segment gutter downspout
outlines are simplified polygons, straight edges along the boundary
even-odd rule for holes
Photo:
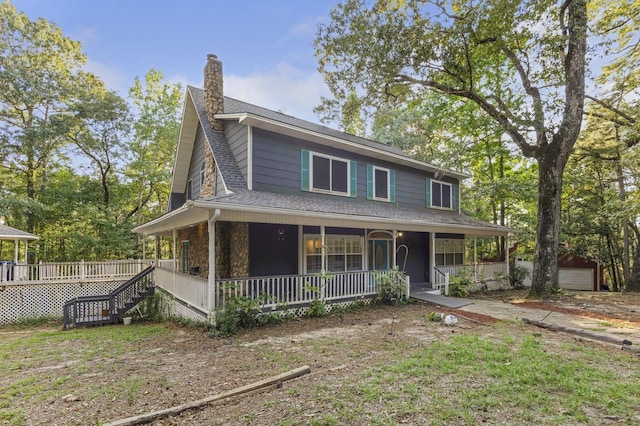
[[[217,208],[214,212],[209,214],[208,225],[208,231],[209,237],[208,246],[208,260],[209,264],[208,281],[208,287],[207,292],[209,311],[209,320],[212,324],[215,323],[216,297],[216,286],[215,243],[215,224],[220,217],[221,210]]]

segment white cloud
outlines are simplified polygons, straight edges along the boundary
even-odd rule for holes
[[[280,63],[276,68],[265,73],[256,73],[245,76],[230,74],[224,75],[224,89],[225,95],[240,100],[260,106],[279,111],[303,119],[315,122],[319,121],[313,112],[313,108],[319,104],[321,96],[328,96],[329,92],[321,76],[315,71],[311,73],[301,71],[287,64]]]
[[[83,67],[84,71],[92,73],[100,78],[108,89],[117,91],[122,96],[126,95],[130,86],[133,84],[133,80],[129,81],[123,70],[117,67],[111,67],[88,59],[86,63]]]

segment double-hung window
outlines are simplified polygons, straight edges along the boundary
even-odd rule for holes
[[[435,239],[435,264],[441,266],[464,265],[464,240],[460,239]]]
[[[354,160],[349,160],[329,155],[313,152],[306,150],[301,150],[301,190],[336,195],[353,197],[357,197],[357,162]]]
[[[312,153],[312,178],[311,185],[313,191],[326,192],[347,195],[349,194],[349,161],[343,159]]]
[[[187,182],[185,194],[187,200],[192,200],[193,198],[192,180],[191,179],[187,181]]]
[[[372,165],[367,165],[367,199],[371,200],[391,202],[395,202],[395,171],[390,169],[380,167]]]
[[[363,269],[364,245],[362,236],[356,236],[328,235],[325,238],[325,248],[326,262],[325,267],[327,271],[334,272],[355,271],[359,271]],[[320,235],[305,235],[305,270],[308,274],[321,272],[323,251]]]
[[[428,197],[428,202],[430,203],[430,207],[446,209],[452,209],[452,195],[453,193],[452,188],[452,184],[434,180],[427,183],[430,187],[430,200]]]

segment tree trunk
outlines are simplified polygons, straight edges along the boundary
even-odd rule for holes
[[[640,292],[640,246],[636,250],[633,263],[633,267],[631,271],[631,275],[625,285],[625,291]]]
[[[562,177],[564,166],[557,156],[557,149],[551,149],[554,145],[549,145],[537,161],[539,165],[537,225],[535,254],[533,263],[531,296],[539,296],[552,293],[558,286],[558,253],[561,210]]]

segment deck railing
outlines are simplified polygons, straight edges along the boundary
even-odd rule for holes
[[[88,281],[125,279],[137,274],[154,262],[143,260],[114,260],[101,262],[41,262],[37,264],[15,264],[11,262],[0,262],[0,282],[13,282],[28,283],[48,281]]]

